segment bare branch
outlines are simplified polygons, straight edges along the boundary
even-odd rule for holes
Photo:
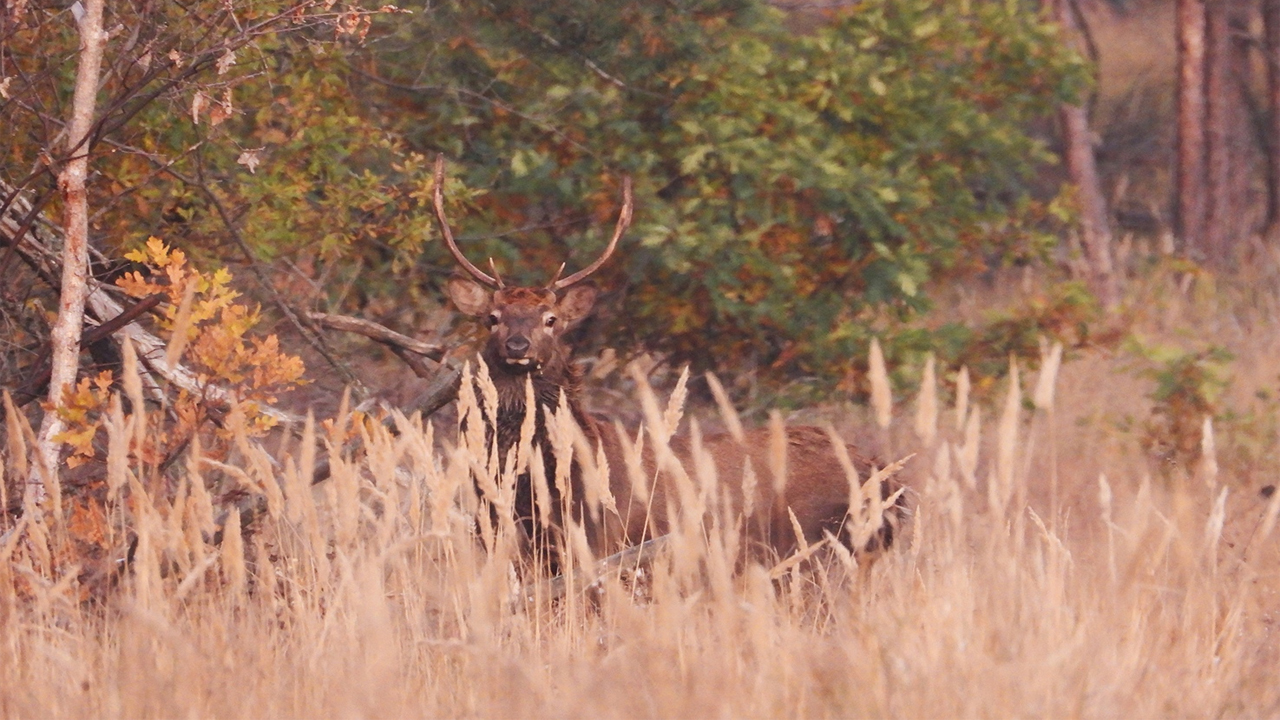
[[[308,312],[305,317],[318,325],[332,329],[362,335],[385,345],[401,348],[438,362],[444,357],[445,351],[441,346],[419,341],[374,322],[354,317],[316,312]]]

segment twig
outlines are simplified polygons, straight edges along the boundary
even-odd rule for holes
[[[81,347],[83,348],[106,339],[142,314],[156,307],[164,297],[159,294],[153,294],[139,301],[108,321],[93,328],[82,337]],[[51,368],[45,366],[21,388],[16,391],[15,395],[27,395],[25,399],[16,400],[16,405],[21,408],[41,395],[50,378]],[[47,347],[40,353],[33,367],[40,367],[48,357],[49,352]]]

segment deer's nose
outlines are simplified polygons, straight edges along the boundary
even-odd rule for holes
[[[526,337],[517,335],[509,338],[505,344],[506,351],[509,357],[517,358],[524,357],[530,346],[530,342]]]

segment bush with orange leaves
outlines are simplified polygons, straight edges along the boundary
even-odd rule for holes
[[[194,387],[171,386],[145,368],[130,341],[125,341],[122,373],[105,370],[81,380],[64,394],[65,406],[57,409],[67,428],[57,439],[71,448],[66,467],[73,469],[50,483],[50,497],[41,513],[23,513],[22,530],[29,540],[20,547],[7,549],[32,582],[77,575],[84,599],[112,583],[116,568],[129,553],[139,504],[183,514],[190,498],[203,497],[215,506],[229,506],[246,495],[239,483],[210,491],[199,471],[205,465],[220,466],[233,449],[263,435],[277,424],[279,415],[271,409],[279,394],[304,383],[302,359],[281,352],[278,337],[253,333],[261,320],[258,310],[239,303],[227,269],[206,273],[191,267],[185,254],[152,236],[144,247],[125,256],[147,268],[122,275],[116,284],[132,297],[145,298],[158,293],[164,298],[155,317],[158,335],[168,341],[163,360],[170,366],[181,364],[195,379]]]

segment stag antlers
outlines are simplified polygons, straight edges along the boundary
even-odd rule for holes
[[[492,277],[470,262],[458,247],[445,215],[443,199],[444,171],[444,158],[441,153],[436,159],[434,175],[434,210],[447,246],[455,259],[471,276],[482,284],[501,290],[504,285],[491,258]],[[561,290],[583,281],[602,266],[614,252],[620,239],[631,223],[633,210],[632,186],[630,176],[623,176],[623,204],[612,239],[601,256],[585,268],[565,278],[560,277],[566,265],[562,264],[545,288],[554,291]]]

